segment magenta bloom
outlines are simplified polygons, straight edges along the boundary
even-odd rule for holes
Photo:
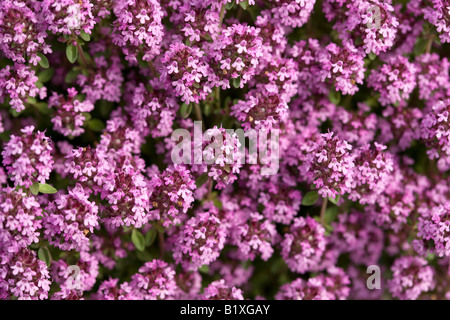
[[[392,267],[393,277],[388,283],[389,290],[393,297],[405,300],[416,300],[420,294],[434,289],[435,284],[434,281],[434,276],[432,268],[428,266],[426,260],[416,257],[407,256],[396,259]]]
[[[166,262],[156,259],[144,264],[139,270],[139,272],[133,275],[129,285],[134,295],[140,300],[172,299],[175,293],[177,288],[175,280],[175,271]]]
[[[50,138],[46,137],[44,132],[37,131],[35,134],[33,125],[21,129],[22,135],[19,136],[12,135],[10,141],[5,144],[2,152],[3,162],[9,176],[16,186],[24,186],[28,189],[34,182],[44,183],[49,179],[52,168],[54,162],[52,156],[52,144]]]
[[[281,243],[281,254],[290,268],[293,272],[304,273],[313,269],[318,265],[325,250],[326,240],[324,236],[325,229],[314,219],[310,217],[300,217],[294,219],[294,220],[290,227],[289,232],[284,235],[284,238]]]
[[[214,211],[208,211],[204,212],[200,212],[194,217],[186,221],[184,225],[176,236],[175,246],[173,249],[173,257],[177,263],[181,263],[184,269],[189,270],[195,270],[204,265],[208,265],[217,259],[224,246],[226,237],[225,226],[219,219]]]
[[[112,42],[122,48],[127,60],[136,63],[138,55],[142,55],[142,60],[149,61],[156,55],[160,54],[160,47],[163,36],[163,27],[161,21],[163,14],[159,1],[155,0],[121,0],[115,1],[113,9],[117,19],[113,22]]]

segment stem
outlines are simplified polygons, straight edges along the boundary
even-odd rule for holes
[[[164,235],[163,231],[158,231],[158,235],[159,253],[160,259],[163,260],[164,258],[164,248],[165,246]]]
[[[154,76],[155,77],[159,77],[159,73],[156,70],[152,62],[150,61],[148,61],[148,64],[151,71]]]
[[[197,120],[202,122],[202,131],[204,131],[206,130],[204,121],[203,120],[202,113],[200,107],[198,103],[195,103],[194,105],[195,115],[196,113],[196,118]]]
[[[221,108],[220,93],[220,87],[216,87],[215,90],[215,98],[217,101],[219,109]]]
[[[207,200],[212,200],[211,198],[213,186],[213,179],[211,178],[209,178],[209,183],[208,187]]]
[[[199,121],[203,121],[202,114],[198,103],[195,103],[194,106],[195,113],[196,115],[196,119]]]
[[[325,224],[325,213],[327,208],[328,198],[324,198],[321,209],[320,214],[320,221],[323,227]]]
[[[430,53],[432,46],[433,41],[433,37],[431,35],[428,39],[428,40],[426,48],[426,53]]]
[[[220,17],[219,28],[223,27],[222,26],[222,24],[225,14],[225,5],[222,5],[220,12],[220,14],[219,19]]]
[[[88,65],[86,57],[82,48],[80,44],[78,43],[77,42],[77,47],[80,57],[85,68],[87,68]]]

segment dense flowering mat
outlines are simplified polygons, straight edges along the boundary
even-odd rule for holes
[[[450,1],[444,0],[91,0],[1,0],[0,9],[0,299],[450,299],[450,211],[448,177],[450,166],[450,80],[449,75]]]

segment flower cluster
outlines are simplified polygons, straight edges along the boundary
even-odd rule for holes
[[[101,300],[205,300],[280,299],[285,300],[404,299],[437,300],[450,298],[450,66],[448,57],[450,37],[450,0],[325,0],[0,0],[0,299]]]
[[[22,135],[18,136],[12,135],[10,141],[4,145],[4,148],[1,154],[3,158],[3,163],[10,178],[16,186],[22,185],[29,188],[34,182],[44,183],[49,179],[53,164],[52,149],[53,151],[51,140],[41,131],[34,132],[35,130],[33,126],[27,126],[21,130]]]

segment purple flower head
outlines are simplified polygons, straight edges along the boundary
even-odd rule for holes
[[[213,211],[198,212],[195,217],[186,221],[184,225],[176,236],[175,246],[173,249],[173,256],[175,261],[182,264],[183,268],[187,270],[196,270],[204,265],[208,265],[217,259],[224,246],[226,237],[226,226],[221,222],[217,216],[217,210]]]
[[[310,217],[300,217],[294,219],[289,229],[289,232],[284,235],[284,238],[281,243],[281,254],[288,266],[293,272],[304,273],[312,269],[317,266],[325,250],[326,240],[324,236],[325,229],[314,219]]]
[[[151,189],[151,193],[149,201],[153,208],[152,214],[152,220],[158,220],[162,221],[163,226],[167,227],[178,224],[185,220],[186,214],[188,210],[191,206],[194,200],[193,192],[195,189],[195,183],[191,176],[190,172],[182,165],[169,166],[162,174],[155,174],[151,179],[149,184]]]
[[[23,64],[17,63],[12,66],[8,65],[1,69],[0,70],[0,102],[4,102],[5,98],[9,98],[11,107],[17,112],[25,111],[25,103],[30,103],[35,96],[43,99],[47,96],[46,87],[39,88],[35,85],[39,78],[35,74],[34,70]]]
[[[354,156],[350,154],[352,147],[347,141],[339,139],[332,131],[326,134],[322,134],[320,140],[313,142],[308,151],[308,155],[304,162],[300,167],[301,172],[314,184],[320,195],[333,198],[340,194],[342,195],[350,190],[353,181],[354,163]]]
[[[17,247],[21,247],[25,248],[33,243],[39,242],[38,236],[40,235],[39,231],[41,228],[41,221],[39,220],[43,215],[41,207],[34,196],[28,195],[20,189],[19,190],[15,190],[9,187],[5,188],[0,188],[0,228],[1,238],[5,238],[5,240],[0,240],[2,243],[0,246],[13,249]]]
[[[34,133],[34,126],[27,126],[21,130],[22,136],[11,135],[11,140],[6,143],[2,152],[3,162],[9,176],[16,186],[30,187],[33,183],[38,182],[44,184],[49,179],[53,164],[52,151],[53,149],[51,140],[42,132],[38,131]]]
[[[147,61],[151,61],[154,57],[160,53],[160,48],[164,32],[163,26],[161,22],[163,14],[159,1],[155,0],[121,0],[115,1],[113,10],[117,18],[113,23],[112,40],[114,44],[122,48],[127,60],[131,62],[137,62],[137,57],[142,55],[142,60]]]
[[[133,275],[129,285],[132,289],[133,293],[138,299],[143,300],[172,299],[177,290],[177,287],[175,279],[175,271],[164,261],[155,259],[144,264],[139,270],[139,272]]]
[[[68,95],[67,99],[54,91],[52,96],[49,98],[48,107],[55,109],[55,114],[51,120],[54,126],[54,130],[66,136],[76,137],[84,133],[84,128],[82,128],[86,119],[85,113],[88,113],[94,109],[94,105],[88,100],[80,101],[77,95],[75,88],[70,88],[68,91]]]
[[[161,60],[162,64],[161,77],[162,82],[166,83],[167,87],[173,87],[175,93],[181,100],[187,104],[192,103],[199,103],[200,100],[204,100],[211,91],[213,86],[211,80],[214,74],[211,68],[207,62],[203,51],[196,47],[189,47],[180,42],[174,42],[166,52]]]
[[[36,66],[41,59],[37,54],[40,53],[46,54],[52,52],[50,45],[45,42],[47,35],[45,31],[45,26],[41,18],[40,10],[41,2],[33,1],[22,1],[4,0],[0,9],[0,49],[6,57],[17,63],[26,63],[27,61]]]
[[[50,203],[46,209],[47,215],[43,218],[44,237],[49,240],[49,243],[55,246],[67,251],[75,249],[77,251],[87,251],[90,245],[88,234],[93,233],[95,228],[99,225],[98,206],[88,200],[89,194],[79,183],[75,188],[71,189],[68,194],[59,194],[55,201]]]
[[[414,64],[409,62],[407,58],[402,56],[397,56],[389,59],[387,63],[378,68],[373,70],[368,79],[368,85],[378,92],[380,95],[379,101],[384,106],[397,103],[403,100],[407,100],[416,86],[416,76],[417,70]]]
[[[42,261],[38,259],[35,252],[26,248],[22,248],[15,252],[4,252],[0,249],[2,260],[0,264],[0,297],[3,299],[14,296],[21,300],[23,299],[28,300],[47,299],[51,283],[49,273],[46,264]]]
[[[392,279],[388,281],[388,287],[393,297],[404,300],[416,300],[421,294],[433,289],[435,285],[434,282],[434,276],[433,269],[429,266],[427,264],[426,260],[418,257],[407,256],[396,259],[392,267]]]
[[[243,294],[241,289],[235,287],[231,287],[225,284],[225,280],[221,279],[221,280],[214,281],[206,287],[203,294],[201,298],[203,300],[244,300]]]
[[[230,81],[233,79],[239,79],[239,87],[243,88],[246,83],[255,75],[255,69],[259,63],[263,53],[262,48],[262,38],[258,36],[261,29],[241,24],[235,24],[221,31],[223,32],[214,40],[208,53],[209,57],[212,59],[211,64],[218,78],[213,86],[218,86],[223,89],[230,88]]]

